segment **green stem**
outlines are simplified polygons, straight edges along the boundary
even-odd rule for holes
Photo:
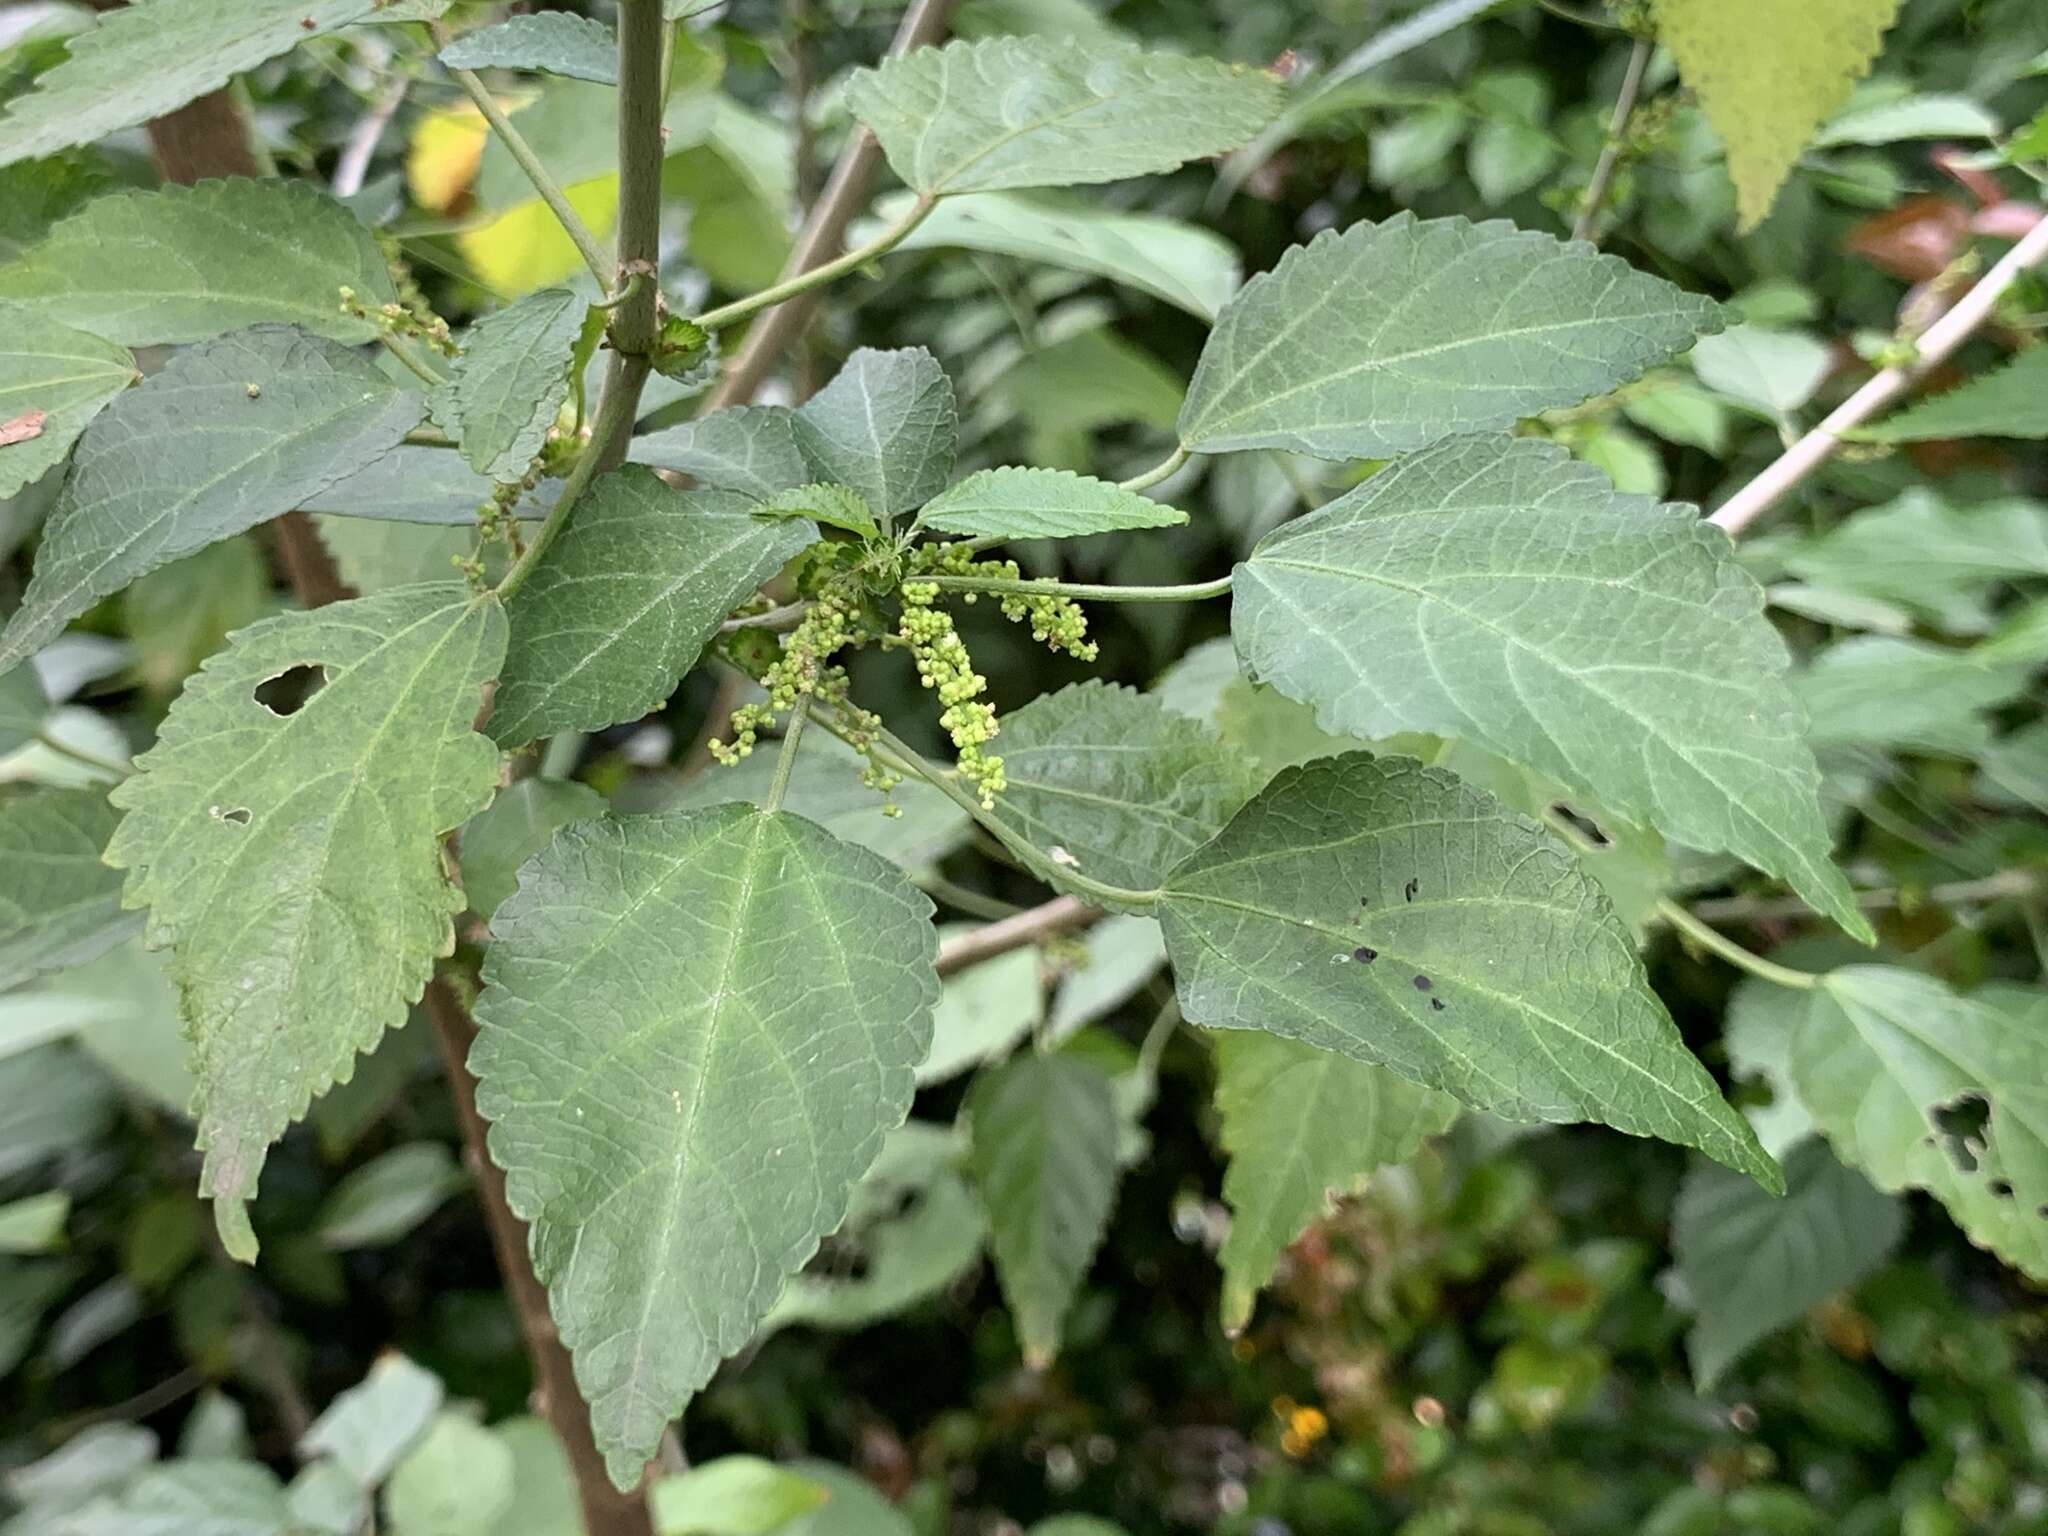
[[[636,270],[627,274],[625,282],[616,293],[605,299],[593,302],[591,308],[606,311],[614,310],[637,295],[648,279],[644,272]]]
[[[660,66],[663,23],[661,0],[621,0],[618,17],[620,92],[619,101],[620,181],[618,253],[620,266],[655,271],[659,253],[662,88]],[[624,461],[658,328],[656,287],[651,283],[624,294],[609,326],[613,347],[591,436],[546,520],[495,590],[500,600],[508,600],[533,570],[593,481]]]
[[[437,387],[446,382],[446,377],[417,351],[406,338],[387,332],[381,332],[378,338],[390,354],[406,368],[428,385]]]
[[[991,576],[941,574],[916,578],[945,590],[1040,596],[1057,596],[1086,601],[1136,603],[1194,602],[1229,593],[1233,579],[1227,575],[1210,582],[1197,584],[1128,586],[1080,583],[1046,579],[1014,579]]]
[[[696,324],[707,332],[722,330],[860,268],[893,250],[923,222],[935,205],[935,198],[920,196],[904,217],[871,241],[822,264],[744,298],[693,317]]]
[[[1158,464],[1136,476],[1118,483],[1118,488],[1126,491],[1140,492],[1162,482],[1171,476],[1187,463],[1191,456],[1190,449],[1177,445],[1173,452]]]
[[[38,730],[33,738],[36,743],[58,755],[90,770],[117,778],[127,778],[133,770],[129,765],[116,762],[66,742],[47,730]]]
[[[564,191],[474,71],[457,68],[449,72],[468,95],[565,230],[598,283],[600,291],[609,291],[614,279],[614,266],[607,252],[570,203]],[[439,24],[431,25],[437,49],[446,47],[452,38]],[[655,69],[659,69],[659,45],[655,51]],[[621,5],[622,14],[632,7]]]
[[[763,807],[765,811],[774,812],[780,810],[795,767],[799,742],[809,713],[810,696],[801,694],[796,699],[788,717],[775,769]]]
[[[1677,903],[1669,900],[1659,900],[1655,910],[1663,920],[1704,949],[1757,977],[1784,987],[1810,991],[1822,978],[1814,973],[1782,966],[1755,954],[1716,931]]]

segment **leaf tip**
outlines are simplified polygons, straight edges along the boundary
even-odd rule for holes
[[[217,1193],[213,1198],[215,1225],[223,1247],[230,1258],[245,1265],[253,1265],[259,1253],[259,1245],[248,1216],[247,1202],[240,1198]]]

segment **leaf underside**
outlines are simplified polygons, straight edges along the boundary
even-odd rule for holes
[[[134,357],[123,347],[17,307],[0,302],[0,500],[11,496],[62,461],[91,420],[139,376]],[[34,434],[17,441],[7,441],[6,425],[26,417],[33,419]]]
[[[47,971],[87,963],[132,934],[140,923],[120,909],[120,875],[100,858],[119,819],[101,789],[48,789],[0,801],[0,867],[9,872],[0,890],[0,992]]]
[[[463,893],[447,876],[439,840],[490,801],[499,765],[492,743],[470,729],[506,644],[503,610],[451,583],[410,587],[264,621],[240,632],[187,683],[152,748],[111,798],[125,813],[105,857],[128,872],[123,901],[149,908],[149,946],[169,949],[190,1039],[205,1193],[231,1253],[254,1256],[246,1212],[268,1147],[320,1092],[352,1075],[355,1057],[404,1020],[438,957],[451,953]],[[312,688],[325,682],[282,716],[257,691],[275,678]]]
[[[790,422],[796,447],[816,481],[841,484],[859,493],[875,513],[885,519],[915,507],[944,489],[951,475],[958,437],[957,407],[952,384],[934,357],[920,348],[885,351],[865,348],[855,351],[832,381],[795,411]]]
[[[435,422],[460,441],[462,457],[480,474],[500,482],[518,481],[543,444],[569,394],[571,354],[588,310],[587,301],[567,289],[551,288],[528,296],[478,322],[466,338],[449,382],[429,397]]]
[[[1076,537],[1123,530],[1175,526],[1188,522],[1187,513],[1101,480],[1054,469],[999,467],[972,474],[924,504],[916,524],[964,537],[1019,539]]]
[[[1560,449],[1528,439],[1456,439],[1399,462],[1341,499],[1268,535],[1236,573],[1231,627],[1247,673],[1312,706],[1323,729],[1365,739],[1418,730],[1468,738],[1695,848],[1730,851],[1790,883],[1803,897],[1867,942],[1871,934],[1831,856],[1804,713],[1784,679],[1789,656],[1763,611],[1763,593],[1735,561],[1727,538],[1686,509],[1615,492],[1599,471],[1569,462]]]
[[[1691,1145],[1775,1188],[1778,1170],[1687,1049],[1646,980],[1630,931],[1566,847],[1544,829],[1441,770],[1355,752],[1283,770],[1215,839],[1169,874],[1158,907],[1183,1012],[1190,1022],[1221,1028],[1259,1029],[1375,1064],[1513,1120],[1561,1123],[1595,1120],[1628,1132]]]
[[[732,806],[570,826],[523,868],[519,890],[499,908],[477,1015],[481,1033],[470,1060],[512,1208],[532,1225],[532,1256],[591,1411],[596,1440],[621,1488],[632,1486],[669,1423],[720,1362],[750,1338],[784,1285],[846,1213],[849,1191],[910,1105],[914,1069],[929,1048],[936,945],[929,901],[888,864],[797,817]]]

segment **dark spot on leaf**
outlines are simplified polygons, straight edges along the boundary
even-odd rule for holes
[[[213,813],[216,819],[238,826],[246,826],[252,821],[252,814],[248,808],[242,807],[223,809],[215,807]]]
[[[1412,903],[1419,891],[1419,878],[1411,878],[1406,884],[1404,890],[1404,899]]]
[[[1607,847],[1612,842],[1597,823],[1577,812],[1570,806],[1560,803],[1551,807],[1551,814],[1570,825],[1584,838],[1596,847]]]
[[[1984,1095],[1965,1092],[1949,1103],[1935,1106],[1930,1111],[1936,1130],[1951,1160],[1961,1172],[1969,1173],[1977,1171],[1992,1108]]]
[[[1433,1011],[1445,1011],[1446,1005],[1441,998],[1431,997],[1430,1004]]]
[[[299,664],[262,681],[254,691],[254,699],[273,714],[285,718],[297,712],[326,682],[324,668],[314,664]]]
[[[1427,993],[1432,990],[1433,984],[1430,978],[1425,975],[1418,974],[1413,979],[1413,984],[1417,990]]]
[[[1376,959],[1378,952],[1373,948],[1362,946],[1353,951],[1353,959],[1361,963],[1369,963]]]
[[[1992,1180],[1988,1186],[1991,1193],[1996,1197],[2003,1199],[2009,1199],[2013,1197],[2013,1187],[2010,1181],[2003,1178]]]

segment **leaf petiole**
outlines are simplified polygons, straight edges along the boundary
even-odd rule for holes
[[[1029,596],[1054,596],[1086,601],[1138,603],[1194,602],[1224,595],[1231,590],[1232,577],[1227,575],[1210,582],[1175,585],[1111,585],[1069,582],[1049,579],[1016,579],[992,576],[934,574],[916,578],[944,590],[983,592]]]
[[[808,717],[811,699],[809,695],[799,694],[792,707],[787,720],[775,769],[763,806],[764,810],[772,813],[780,810],[794,771],[799,743]]]
[[[1677,903],[1667,899],[1658,901],[1655,910],[1662,919],[1699,946],[1751,974],[1780,986],[1801,990],[1812,990],[1822,979],[1820,975],[1780,965],[1755,954],[1719,933]]]
[[[694,323],[708,333],[727,328],[754,315],[835,280],[870,263],[894,249],[922,223],[936,204],[935,197],[921,195],[902,218],[872,240],[838,257],[746,297],[693,317]]]

